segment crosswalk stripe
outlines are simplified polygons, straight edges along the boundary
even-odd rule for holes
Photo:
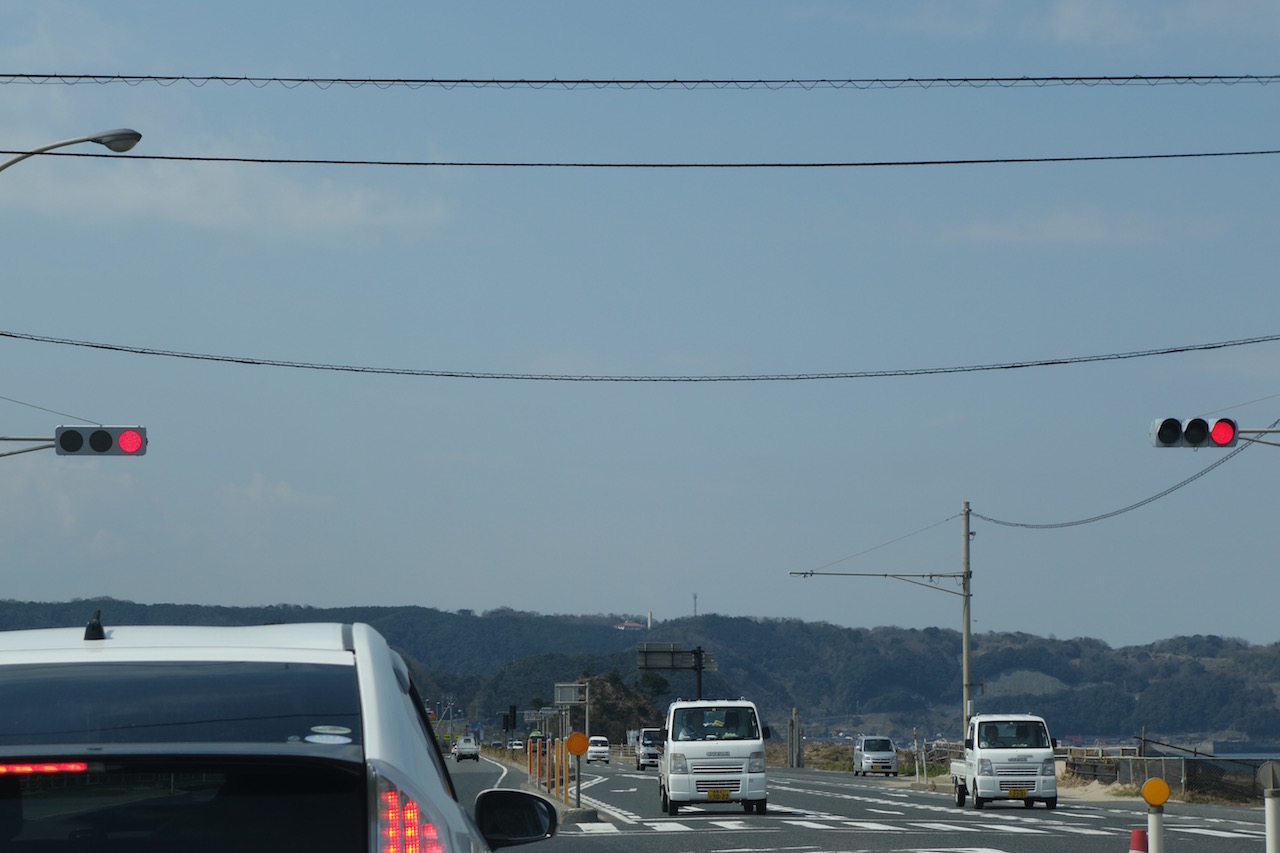
[[[1223,838],[1257,838],[1258,835],[1241,832],[1192,827],[1165,826],[1170,831],[1189,834]]]
[[[926,829],[941,831],[974,832],[979,832],[983,831],[983,827],[972,825],[968,825],[937,822],[911,822],[910,826]]]
[[[770,821],[731,818],[712,820],[706,810],[690,809],[692,819],[688,823],[675,820],[637,820],[638,828],[662,832],[686,832],[710,825],[725,831],[749,831],[767,823],[780,824],[810,829],[858,830],[881,833],[943,832],[960,833],[1002,833],[1028,835],[1054,835],[1113,836],[1129,830],[1070,825],[1059,821],[1030,821],[1024,818],[1000,819],[975,819],[969,816],[955,821],[923,821],[909,820],[898,823],[851,820],[834,815],[810,813],[807,818],[787,818],[773,814]],[[1232,839],[1256,839],[1265,837],[1263,830],[1244,827],[1230,829],[1199,826],[1166,825],[1166,831],[1185,835]],[[620,834],[626,828],[614,822],[599,822],[564,825],[561,829],[587,834]]]
[[[1002,832],[1007,832],[1013,834],[1046,834],[1048,830],[1023,826],[1015,825],[994,824],[985,826],[985,828]]]
[[[1076,827],[1063,825],[1056,828],[1066,832],[1079,835],[1102,836],[1107,836],[1117,834],[1114,832],[1088,827]]]

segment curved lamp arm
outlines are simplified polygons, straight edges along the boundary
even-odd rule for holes
[[[102,145],[115,152],[124,152],[133,148],[141,138],[141,134],[133,129],[122,128],[89,135],[55,142],[15,156],[0,164],[1,171],[29,157],[47,152],[54,149],[87,142],[94,142]]]

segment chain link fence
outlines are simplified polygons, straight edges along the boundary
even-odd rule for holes
[[[1139,789],[1150,778],[1162,778],[1170,787],[1173,797],[1185,802],[1263,803],[1263,789],[1258,780],[1258,769],[1268,758],[1210,756],[1144,756],[1120,754],[1105,754],[1098,750],[1067,749],[1065,770],[1067,774],[1084,781],[1096,781]]]

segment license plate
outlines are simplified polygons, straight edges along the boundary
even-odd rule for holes
[[[728,801],[730,797],[730,793],[728,789],[709,789],[707,793],[708,800],[713,801]]]
[[[1011,788],[1009,791],[1009,797],[1012,799],[1026,799],[1028,792],[1026,788]]]

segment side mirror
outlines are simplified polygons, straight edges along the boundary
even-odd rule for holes
[[[474,819],[488,845],[492,850],[544,840],[552,837],[557,830],[558,814],[556,808],[550,801],[536,794],[514,789],[488,789],[477,795],[474,806]]]
[[[771,739],[772,737],[771,731],[770,727],[766,725],[762,727],[762,735],[763,739]]]
[[[973,749],[973,739],[967,737],[964,741],[964,747],[967,749]]]

